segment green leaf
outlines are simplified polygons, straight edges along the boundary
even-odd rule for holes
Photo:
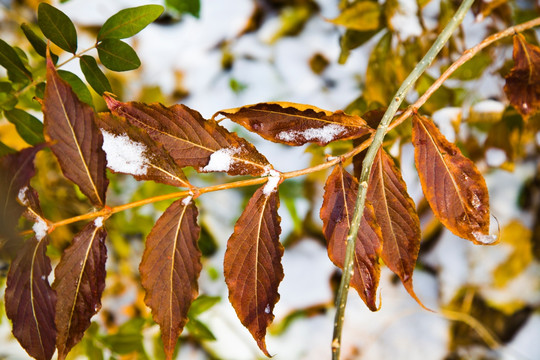
[[[1,92],[8,93],[6,92],[11,92],[12,88],[12,86],[11,82],[7,81],[0,81],[0,94]]]
[[[0,110],[9,110],[13,109],[18,102],[18,99],[12,93],[6,92],[0,92]]]
[[[339,64],[345,64],[346,61],[350,53],[350,51],[362,45],[371,39],[374,35],[378,33],[379,29],[375,30],[365,31],[350,30],[348,29],[341,38],[340,41],[341,51],[339,59]]]
[[[25,67],[16,50],[7,43],[0,38],[0,65],[7,69],[9,79],[15,82],[21,82],[25,83],[32,80],[32,75],[29,70]]]
[[[114,71],[126,71],[135,69],[139,67],[141,63],[135,51],[126,43],[116,39],[104,39],[97,47],[99,57],[103,65]]]
[[[28,24],[24,23],[20,26],[23,32],[38,55],[42,56],[42,57],[46,58],[47,46],[45,42],[40,36],[36,34]],[[54,64],[56,64],[58,60],[58,56],[52,53],[50,54]]]
[[[377,2],[369,1],[361,1],[354,3],[348,7],[336,18],[329,21],[337,25],[345,26],[349,29],[361,31],[367,31],[379,29],[379,21],[381,14],[380,7]]]
[[[85,55],[80,58],[80,67],[87,81],[90,85],[99,95],[103,95],[104,92],[112,92],[111,86],[106,76],[101,70],[98,65],[96,60],[91,56]]]
[[[0,157],[2,157],[6,155],[11,154],[16,152],[16,150],[6,145],[2,142],[0,140]]]
[[[104,39],[121,39],[131,37],[139,32],[160,16],[163,11],[163,7],[158,5],[146,5],[122,10],[112,16],[104,23],[99,32],[97,38],[98,42]]]
[[[485,69],[493,62],[492,58],[486,52],[481,52],[468,61],[457,69],[451,76],[452,79],[467,80],[472,80],[478,78],[483,74]],[[447,67],[445,67],[442,71],[446,70]]]
[[[173,10],[179,14],[188,13],[198,18],[200,14],[200,0],[165,0],[165,4],[168,8]]]
[[[5,111],[4,113],[7,120],[15,125],[17,131],[21,137],[26,142],[31,145],[36,145],[45,142],[43,134],[43,123],[35,117],[28,113],[22,110],[18,109],[14,109],[9,111]]]
[[[46,83],[44,82],[40,82],[42,83],[38,83],[35,87],[35,96],[40,99],[42,99],[44,98],[44,94]]]
[[[188,313],[188,318],[192,319],[204,312],[208,310],[220,301],[220,297],[214,296],[201,295],[196,299],[194,300],[192,304]]]
[[[52,6],[46,3],[40,3],[38,9],[38,25],[45,36],[55,44],[64,50],[72,53],[76,53],[77,47],[77,33],[74,25],[66,14]]]
[[[70,85],[72,89],[80,100],[88,105],[93,106],[93,100],[90,92],[87,87],[81,79],[76,75],[68,71],[62,70],[57,70],[59,76]]]
[[[186,328],[192,336],[200,340],[216,340],[215,336],[214,335],[206,325],[198,320],[194,319],[190,319],[190,321],[186,324]]]

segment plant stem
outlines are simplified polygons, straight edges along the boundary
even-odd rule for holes
[[[339,360],[340,356],[342,331],[344,319],[344,315],[353,267],[355,245],[360,223],[364,210],[368,184],[371,170],[375,157],[383,141],[389,125],[405,96],[412,87],[416,81],[431,63],[439,52],[462,21],[474,0],[464,0],[452,18],[439,35],[430,49],[401,85],[383,116],[362,164],[362,172],[359,180],[360,184],[359,190],[351,225],[347,239],[346,255],[345,256],[343,273],[336,301],[336,313],[334,323],[334,331],[332,345],[332,356],[334,360]]]

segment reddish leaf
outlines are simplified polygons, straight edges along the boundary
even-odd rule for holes
[[[540,107],[540,48],[528,43],[521,34],[516,34],[513,39],[514,43],[513,54],[514,66],[506,77],[506,82],[504,90],[511,104],[526,118],[536,112]]]
[[[36,359],[51,359],[55,349],[56,329],[54,323],[56,295],[49,285],[48,278],[51,271],[50,259],[46,256],[47,239],[38,240],[34,237],[27,241],[12,263],[7,278],[7,285],[5,293],[5,300],[6,316],[13,321],[13,334],[30,356]]]
[[[399,276],[404,286],[409,293],[420,305],[424,307],[414,293],[412,277],[419,251],[421,238],[420,224],[414,202],[407,193],[406,185],[402,178],[400,171],[395,165],[393,160],[384,150],[380,149],[373,164],[368,185],[367,200],[373,204],[377,221],[381,227],[383,240],[382,258],[388,267]]]
[[[283,271],[281,263],[283,248],[279,241],[280,227],[280,218],[277,212],[279,205],[279,198],[276,191],[269,192],[266,185],[257,190],[248,203],[245,209],[235,225],[234,232],[228,241],[224,263],[225,280],[229,290],[229,299],[243,325],[248,329],[256,341],[259,347],[266,355],[270,356],[266,348],[265,340],[266,330],[274,317],[272,311],[279,298],[277,290],[279,284],[283,278]]]
[[[107,167],[114,172],[133,175],[137,180],[150,180],[178,187],[188,187],[190,186],[182,170],[173,160],[163,146],[157,143],[141,129],[129,125],[125,119],[108,113],[101,113],[97,118],[97,123],[103,134],[104,138],[103,148],[107,155]]]
[[[200,232],[200,228],[197,224],[197,209],[188,197],[173,203],[158,220],[146,240],[146,246],[140,266],[141,282],[146,291],[145,302],[152,310],[154,320],[160,325],[162,338],[167,359],[171,360],[178,337],[187,321],[187,314],[192,301],[197,297],[198,291],[197,280],[202,267],[200,261],[201,253],[196,245]]]
[[[183,105],[175,105],[171,107],[166,107],[161,104],[146,104],[134,102],[126,103],[119,102],[107,95],[105,99],[113,114],[125,117],[130,124],[146,131],[151,138],[162,144],[179,166],[192,166],[200,172],[224,171],[231,175],[266,175],[271,167],[265,157],[258,152],[255,147],[235,134],[229,132],[212,120],[206,120],[197,112]]]
[[[351,223],[359,187],[358,181],[340,166],[336,166],[326,181],[324,198],[319,217],[323,220],[323,232],[327,240],[329,257],[336,266],[343,270],[347,243],[347,238]],[[356,240],[353,272],[351,283],[370,310],[377,311],[376,298],[376,292],[380,276],[380,266],[378,261],[381,252],[382,242],[381,230],[376,222],[373,207],[367,201]]]
[[[494,242],[494,237],[489,235],[489,199],[487,187],[484,179],[472,161],[462,155],[459,149],[454,145],[447,141],[432,122],[419,116],[414,116],[412,137],[415,148],[415,160],[424,194],[435,214],[444,225],[456,235],[472,241],[477,244],[486,244]]]
[[[105,154],[102,150],[103,137],[94,122],[95,114],[90,106],[80,101],[67,82],[61,79],[58,75],[50,57],[48,57],[45,93],[42,108],[44,115],[44,127],[46,139],[52,143],[51,149],[57,158],[65,176],[79,186],[81,190],[95,206],[105,206],[105,195],[108,183],[105,172],[106,166]]]
[[[72,244],[65,250],[55,270],[55,279],[53,286],[58,295],[55,323],[58,331],[57,344],[59,359],[64,359],[72,347],[80,341],[85,331],[90,325],[90,319],[101,307],[101,297],[105,284],[105,264],[107,256],[105,244],[106,232],[102,225],[103,218],[97,218],[94,222],[87,224],[75,237]]]
[[[227,110],[223,110],[217,113],[225,116],[270,141],[296,146],[311,142],[321,145],[325,145],[333,141],[357,138],[370,133],[372,131],[363,119],[357,116],[350,116],[341,111],[331,112],[308,105],[284,102],[262,103]]]
[[[9,255],[11,257],[15,256],[19,247],[22,243],[18,236],[16,228],[19,219],[24,211],[24,207],[17,200],[21,191],[25,192],[29,185],[30,179],[35,175],[34,160],[36,153],[44,147],[44,145],[40,145],[33,147],[24,149],[16,153],[6,155],[0,158],[0,253]]]

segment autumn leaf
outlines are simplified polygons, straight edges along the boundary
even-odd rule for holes
[[[163,146],[155,141],[141,129],[130,125],[124,118],[107,113],[101,113],[96,119],[104,138],[103,148],[106,153],[107,159],[107,167],[114,172],[133,175],[138,180],[150,180],[178,187],[188,187],[190,186],[182,170],[173,160]]]
[[[200,228],[197,224],[197,209],[189,197],[173,203],[158,220],[146,240],[146,246],[140,268],[142,285],[146,291],[145,302],[152,310],[154,320],[160,325],[162,338],[167,359],[172,359],[173,354],[177,340],[187,320],[187,315],[191,304],[198,294],[198,287],[197,280],[202,267],[200,260],[201,253],[196,245],[200,232]]]
[[[448,142],[432,122],[425,118],[415,115],[413,119],[412,139],[415,149],[415,161],[424,194],[434,213],[445,226],[456,235],[472,241],[476,244],[492,244],[495,240],[494,236],[489,235],[489,225],[490,219],[488,190],[484,179],[472,161],[462,155],[459,149],[453,143]]]
[[[12,257],[17,254],[17,250],[22,243],[17,233],[16,228],[19,219],[25,209],[25,205],[17,201],[20,193],[24,194],[29,185],[30,179],[35,175],[34,159],[38,151],[42,149],[44,144],[24,149],[16,153],[6,155],[0,158],[0,254]]]
[[[540,48],[527,42],[522,34],[516,34],[513,38],[513,54],[514,66],[506,77],[506,82],[504,90],[510,102],[523,117],[527,118],[535,113],[540,107]]]
[[[55,312],[56,295],[49,285],[48,278],[51,271],[50,259],[46,256],[47,243],[46,238],[39,241],[34,237],[26,241],[22,249],[12,263],[7,278],[7,284],[5,292],[5,302],[6,314],[13,324],[13,334],[30,356],[40,360],[46,360],[51,359],[55,349],[56,330],[54,322]]]
[[[357,138],[370,133],[372,131],[361,117],[346,115],[341,111],[331,112],[307,105],[283,102],[276,102],[272,103],[261,103],[228,110],[222,110],[215,115],[220,114],[256,133],[268,140],[289,145],[297,146],[312,142],[323,146],[333,141]]]
[[[63,173],[69,179],[75,183],[94,205],[105,206],[105,195],[108,183],[105,172],[106,166],[105,154],[102,150],[103,137],[94,122],[95,113],[90,106],[80,101],[69,85],[59,77],[50,57],[47,60],[46,88],[42,106],[44,117],[44,126],[46,139],[52,144],[51,149],[57,158]]]
[[[225,254],[224,267],[225,280],[229,290],[229,299],[241,322],[250,332],[265,355],[270,356],[266,348],[265,340],[266,330],[274,317],[272,311],[279,298],[277,290],[279,284],[283,278],[283,269],[281,263],[281,258],[283,254],[283,247],[279,241],[280,227],[280,218],[277,212],[279,205],[279,199],[277,191],[269,191],[268,182],[265,186],[261,187],[254,193],[236,224],[233,233],[228,242]]]
[[[55,323],[58,331],[58,336],[56,341],[59,359],[64,359],[72,347],[80,341],[85,331],[90,325],[90,319],[101,307],[101,296],[105,286],[105,264],[107,256],[105,244],[106,232],[102,226],[103,218],[99,217],[85,226],[75,237],[72,244],[65,250],[55,270],[55,280],[52,287],[58,294]]]
[[[161,143],[180,167],[191,166],[200,172],[224,171],[231,175],[266,175],[271,167],[266,158],[258,152],[253,145],[222,127],[213,120],[206,120],[197,112],[184,105],[175,105],[171,107],[166,107],[161,104],[148,104],[134,102],[122,103],[114,99],[110,95],[106,95],[105,100],[112,113],[126,118],[129,124],[138,127],[147,132],[149,136],[157,142]]]
[[[395,165],[393,159],[381,148],[377,154],[373,164],[368,185],[367,199],[374,207],[376,219],[382,230],[383,245],[382,252],[383,261],[394,273],[398,275],[407,291],[421,306],[425,308],[414,292],[412,277],[420,248],[421,236],[420,222],[416,210],[414,202],[407,193],[407,188],[400,171]]]
[[[340,166],[336,166],[326,181],[325,190],[320,216],[323,222],[323,233],[327,241],[329,257],[336,266],[343,270],[347,243],[347,238],[351,223],[359,187],[358,181]],[[372,204],[366,203],[355,246],[353,272],[351,283],[367,306],[373,311],[377,311],[376,294],[380,276],[379,258],[382,246],[382,238],[381,229],[376,222]]]

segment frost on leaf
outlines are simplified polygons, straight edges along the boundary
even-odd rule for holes
[[[442,224],[456,235],[469,240],[477,244],[485,244],[485,236],[489,236],[489,228],[490,218],[488,190],[484,178],[471,160],[465,157],[455,145],[447,141],[433,123],[428,119],[418,116],[413,116],[413,124],[412,139],[415,149],[415,161],[424,194],[434,213],[438,217]]]
[[[47,62],[46,85],[42,108],[44,116],[44,126],[45,138],[52,144],[51,149],[58,160],[62,171],[66,177],[75,183],[94,205],[105,206],[105,198],[108,181],[106,177],[106,161],[105,154],[102,149],[103,137],[95,123],[95,113],[90,106],[80,101],[67,82],[60,78],[49,56]]]
[[[187,320],[188,309],[198,293],[198,286],[197,282],[202,266],[200,260],[201,253],[196,245],[200,232],[200,228],[197,224],[197,209],[191,201],[183,201],[191,197],[187,197],[173,203],[158,220],[146,240],[146,246],[140,268],[142,285],[146,291],[145,302],[152,310],[153,319],[159,324],[167,360],[172,358],[177,340]]]
[[[323,203],[320,213],[320,217],[323,221],[323,233],[327,241],[328,254],[333,263],[343,270],[346,250],[346,241],[353,215],[359,187],[358,181],[340,166],[336,166],[326,182]],[[373,207],[367,201],[356,240],[353,269],[353,275],[351,279],[351,284],[372,312],[377,310],[376,299],[376,294],[380,276],[379,258],[382,246],[382,237],[381,230],[376,221]]]
[[[132,175],[139,180],[150,180],[178,187],[189,187],[189,184],[181,168],[173,160],[163,146],[156,142],[143,130],[129,124],[124,118],[107,113],[100,113],[98,118],[97,123],[103,134],[104,138],[103,148],[107,156],[107,167],[114,172],[124,173]]]
[[[259,347],[266,355],[270,356],[266,348],[265,340],[266,330],[274,318],[272,311],[279,298],[278,286],[283,278],[283,269],[281,263],[281,258],[283,254],[283,247],[279,241],[280,227],[280,219],[278,215],[279,199],[277,192],[272,192],[268,195],[264,194],[264,186],[259,188],[251,198],[235,226],[233,234],[228,240],[224,263],[225,280],[229,290],[229,299],[241,322],[250,332],[256,341]]]
[[[307,105],[283,102],[261,103],[228,110],[222,110],[215,115],[220,114],[256,133],[268,140],[295,146],[302,145],[309,142],[325,145],[333,141],[357,138],[373,132],[363,119],[357,116],[350,116],[341,111],[331,112]]]
[[[51,271],[50,259],[46,256],[47,240],[39,241],[35,238],[29,238],[12,263],[7,278],[7,284],[5,292],[5,304],[6,314],[13,324],[13,333],[23,348],[33,357],[40,360],[50,360],[55,350],[56,329],[54,321],[55,313],[56,294],[51,288],[48,281],[48,277]]]
[[[106,232],[103,227],[97,227],[95,221],[87,224],[74,238],[72,243],[64,252],[55,270],[55,280],[52,286],[58,296],[55,322],[58,333],[56,341],[59,359],[65,359],[71,348],[81,340],[85,331],[90,325],[90,319],[101,307],[101,296],[105,286],[105,264],[107,256],[105,244]]]
[[[197,112],[183,105],[176,105],[169,107],[159,104],[147,104],[134,102],[124,103],[118,101],[107,95],[105,99],[109,108],[113,114],[124,117],[131,126],[137,127],[144,131],[156,142],[162,144],[179,167],[193,166],[198,172],[219,171],[224,171],[231,175],[262,175],[269,164],[266,158],[258,152],[253,145],[222,127],[215,120],[206,120]]]
[[[540,48],[527,42],[522,34],[515,34],[513,40],[514,44],[513,53],[514,66],[506,77],[506,82],[504,90],[510,102],[523,117],[527,118],[537,112],[540,107]]]

